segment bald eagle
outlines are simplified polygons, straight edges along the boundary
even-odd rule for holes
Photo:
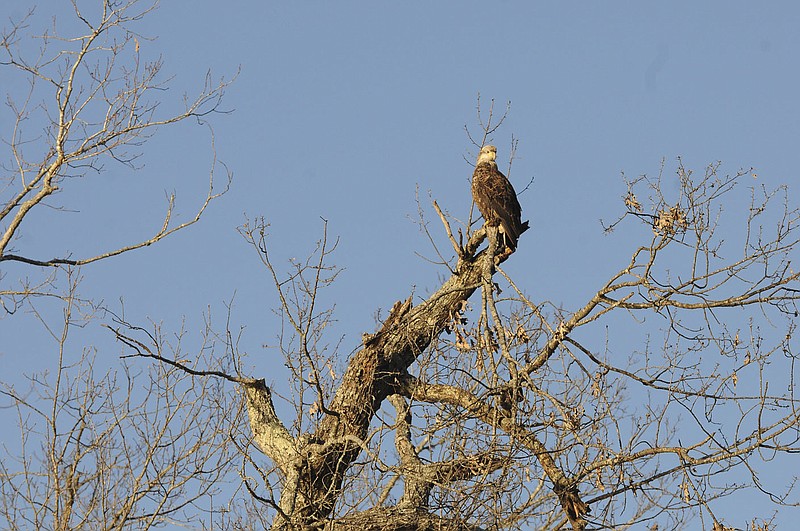
[[[485,145],[480,151],[475,168],[472,181],[472,190],[473,198],[488,226],[496,227],[508,252],[513,252],[516,248],[519,236],[529,228],[527,221],[521,222],[521,207],[518,201],[517,196],[510,182],[499,170],[495,161],[497,149],[491,145]]]

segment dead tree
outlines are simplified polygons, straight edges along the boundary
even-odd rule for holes
[[[12,120],[3,122],[0,185],[0,319],[12,327],[18,318],[33,320],[44,345],[36,356],[50,355],[46,371],[3,375],[0,391],[4,413],[15,414],[20,433],[4,427],[3,456],[0,462],[0,526],[11,529],[146,529],[169,522],[198,522],[195,504],[217,492],[230,463],[227,415],[210,412],[227,401],[213,380],[196,384],[184,372],[166,373],[160,365],[143,370],[126,366],[109,369],[90,344],[76,350],[72,336],[107,315],[101,303],[82,297],[78,285],[91,264],[150,246],[197,222],[211,203],[226,191],[231,175],[215,185],[214,175],[218,168],[211,129],[206,192],[185,222],[174,222],[175,194],[169,194],[164,215],[136,241],[118,243],[78,256],[60,249],[40,252],[31,236],[42,231],[34,217],[45,211],[57,216],[82,206],[69,203],[67,191],[108,171],[136,172],[142,147],[159,130],[190,119],[207,128],[207,117],[217,112],[228,82],[207,77],[198,94],[171,105],[161,94],[168,85],[161,58],[149,49],[150,41],[135,29],[158,2],[100,0],[94,4],[71,2],[72,15],[54,22],[48,31],[35,28],[33,10],[21,19],[6,21],[0,41],[0,74]],[[90,231],[62,244],[68,249],[95,239]],[[3,354],[22,356],[3,332]],[[91,231],[104,223],[98,219],[85,221]],[[120,199],[109,195],[108,204]],[[22,83],[4,83],[14,78]]]
[[[288,391],[270,385],[262,375],[246,374],[230,329],[221,334],[224,351],[210,354],[205,340],[199,356],[169,344],[159,326],[139,327],[118,319],[112,327],[128,357],[153,359],[153,394],[162,423],[147,414],[119,416],[132,402],[107,400],[118,387],[113,379],[68,379],[74,361],[59,357],[58,383],[48,397],[51,409],[40,413],[24,393],[4,388],[20,412],[35,412],[45,424],[46,457],[35,463],[21,455],[17,471],[4,465],[0,499],[6,520],[53,528],[155,526],[174,518],[191,522],[190,508],[221,482],[235,445],[245,500],[236,494],[221,525],[235,528],[432,530],[541,528],[606,529],[648,524],[678,527],[695,516],[719,530],[730,524],[716,509],[715,501],[740,487],[724,478],[743,470],[776,505],[797,503],[791,488],[781,491],[766,486],[758,471],[764,458],[786,457],[800,450],[793,338],[800,286],[790,261],[798,247],[798,214],[784,190],[752,186],[750,203],[720,210],[753,175],[749,170],[723,176],[715,163],[697,177],[679,163],[674,172],[628,181],[619,218],[608,226],[635,243],[614,272],[572,309],[527,294],[535,278],[512,278],[502,269],[503,259],[517,260],[484,245],[488,234],[468,220],[454,233],[455,219],[435,205],[453,252],[437,248],[446,275],[440,287],[423,298],[403,297],[346,359],[325,335],[334,310],[323,306],[323,289],[337,279],[326,228],[315,252],[284,276],[272,261],[267,224],[260,219],[240,228],[276,285],[283,331],[277,342],[288,368]],[[30,75],[31,82],[52,86],[57,96],[46,145],[37,159],[17,126],[10,141],[15,170],[6,173],[12,194],[3,200],[0,260],[71,274],[70,269],[154,243],[184,225],[170,226],[170,205],[163,228],[140,242],[84,258],[29,256],[19,232],[30,212],[54,196],[68,175],[100,169],[100,159],[132,164],[137,146],[154,128],[215,111],[225,83],[210,83],[184,112],[162,118],[141,96],[156,84],[160,63],[140,64],[138,39],[130,32],[99,44],[119,23],[133,23],[148,10],[128,11],[138,4],[103,1],[100,19],[73,43],[78,47],[33,63],[15,53],[22,22],[3,36],[4,64]],[[0,292],[6,312],[13,313],[27,299],[50,289],[43,284]],[[129,50],[128,77],[115,77],[108,69]],[[117,446],[133,431],[156,446]],[[484,142],[498,127],[490,116],[480,117]],[[57,347],[61,355],[73,321],[67,316]],[[111,54],[111,60],[79,68],[94,53]],[[62,295],[67,310],[80,301],[73,288]],[[166,477],[161,472],[170,452],[178,458]],[[196,402],[182,393],[200,379]],[[558,249],[547,249],[537,260],[558,259]],[[628,342],[616,347],[614,330],[623,330]],[[197,434],[210,434],[201,445],[189,444]],[[80,91],[76,75],[91,72]],[[64,418],[72,420],[70,431],[57,429]],[[24,123],[27,106],[22,103],[17,125]],[[216,195],[211,186],[201,212]],[[113,492],[114,498],[97,498],[97,492]]]
[[[790,207],[785,189],[750,188],[749,204],[738,205],[736,192],[754,175],[748,170],[722,176],[716,163],[698,177],[679,163],[674,174],[628,180],[619,219],[606,227],[638,242],[616,271],[572,311],[532,298],[501,267],[504,256],[485,246],[487,232],[466,223],[454,237],[450,217],[434,202],[455,257],[441,262],[449,272],[439,288],[416,303],[413,295],[394,304],[376,332],[366,334],[347,362],[324,335],[334,310],[323,306],[323,289],[335,281],[339,270],[328,263],[337,244],[328,240],[327,225],[312,257],[280,275],[269,252],[267,223],[260,218],[240,228],[273,279],[279,300],[277,315],[286,324],[276,346],[283,354],[291,377],[280,401],[264,379],[241,374],[239,361],[231,360],[236,373],[197,370],[161,353],[160,343],[136,340],[134,330],[118,325],[116,336],[140,355],[201,377],[221,377],[236,384],[247,406],[251,434],[237,434],[244,483],[254,505],[227,522],[237,526],[269,525],[274,529],[511,529],[526,525],[542,529],[611,529],[627,525],[683,526],[696,517],[721,530],[731,523],[715,509],[715,500],[747,486],[731,486],[730,478],[744,471],[777,505],[794,503],[791,488],[778,492],[757,475],[764,453],[786,459],[800,449],[792,340],[800,295],[800,276],[790,265],[791,254],[798,252],[800,211]],[[752,526],[770,529],[768,515],[753,514]],[[611,331],[619,329],[630,340],[617,349]],[[294,407],[294,419],[279,411],[286,402]],[[668,180],[679,185],[671,197],[664,192]],[[780,364],[782,371],[767,376],[770,364]],[[722,199],[737,207],[721,212]]]

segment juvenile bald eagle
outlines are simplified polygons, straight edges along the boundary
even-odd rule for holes
[[[518,201],[516,193],[508,179],[500,172],[495,161],[496,157],[496,146],[486,145],[480,151],[474,171],[472,183],[472,192],[474,200],[484,218],[487,225],[498,228],[498,233],[502,235],[502,241],[511,253],[516,249],[518,238],[528,228],[528,221],[521,222],[521,207]]]

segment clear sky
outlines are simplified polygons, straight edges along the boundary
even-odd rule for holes
[[[123,297],[127,316],[133,321],[156,320],[176,329],[184,317],[190,330],[200,331],[204,310],[223,318],[224,304],[235,295],[234,322],[247,327],[243,345],[256,375],[275,374],[283,362],[260,346],[274,340],[276,302],[269,277],[235,229],[247,217],[264,216],[270,223],[275,261],[306,256],[321,233],[321,216],[341,241],[333,262],[346,269],[327,300],[336,305],[345,354],[358,345],[362,332],[375,330],[374,313],[415,291],[422,296],[434,289],[443,270],[416,255],[433,256],[430,245],[415,223],[417,189],[437,237],[443,236],[429,204],[431,196],[455,216],[466,218],[470,208],[468,159],[474,154],[463,126],[477,132],[476,97],[502,108],[511,101],[511,115],[494,137],[501,168],[505,168],[512,136],[520,141],[510,177],[518,190],[533,182],[519,198],[532,227],[505,268],[536,298],[575,308],[630,257],[630,241],[603,234],[598,219],[615,217],[626,189],[619,175],[656,174],[663,158],[672,170],[677,156],[697,171],[717,160],[727,173],[753,166],[768,188],[785,182],[800,190],[800,5],[793,2],[399,2],[197,2],[166,2],[140,25],[142,54],[164,57],[164,72],[174,77],[163,100],[174,109],[184,92],[195,93],[205,74],[230,77],[242,68],[223,105],[234,112],[213,118],[218,156],[235,174],[231,191],[213,206],[200,224],[159,245],[84,269],[83,292],[114,306]],[[144,148],[143,169],[134,174],[117,167],[66,188],[59,200],[79,213],[43,213],[29,236],[33,256],[44,258],[70,250],[77,257],[150,235],[161,222],[165,190],[178,192],[178,212],[187,218],[205,194],[210,156],[205,129],[187,124],[157,134]],[[24,319],[0,319],[0,360],[14,375],[26,370],[39,347],[25,335]],[[767,505],[753,507],[731,504],[725,520],[740,527]],[[3,24],[27,11],[28,2],[17,0],[0,5]],[[0,87],[4,93],[21,88],[3,68]],[[101,344],[99,325],[85,330],[85,343]],[[47,20],[50,2],[42,1],[34,21]],[[0,130],[10,123],[7,108],[0,115]]]

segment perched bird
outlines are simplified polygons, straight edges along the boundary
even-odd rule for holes
[[[486,145],[480,151],[475,168],[472,181],[472,193],[474,201],[484,218],[486,225],[497,228],[502,242],[509,253],[516,249],[519,236],[529,228],[527,221],[521,222],[521,208],[516,193],[508,179],[499,170],[496,163],[496,146]]]

